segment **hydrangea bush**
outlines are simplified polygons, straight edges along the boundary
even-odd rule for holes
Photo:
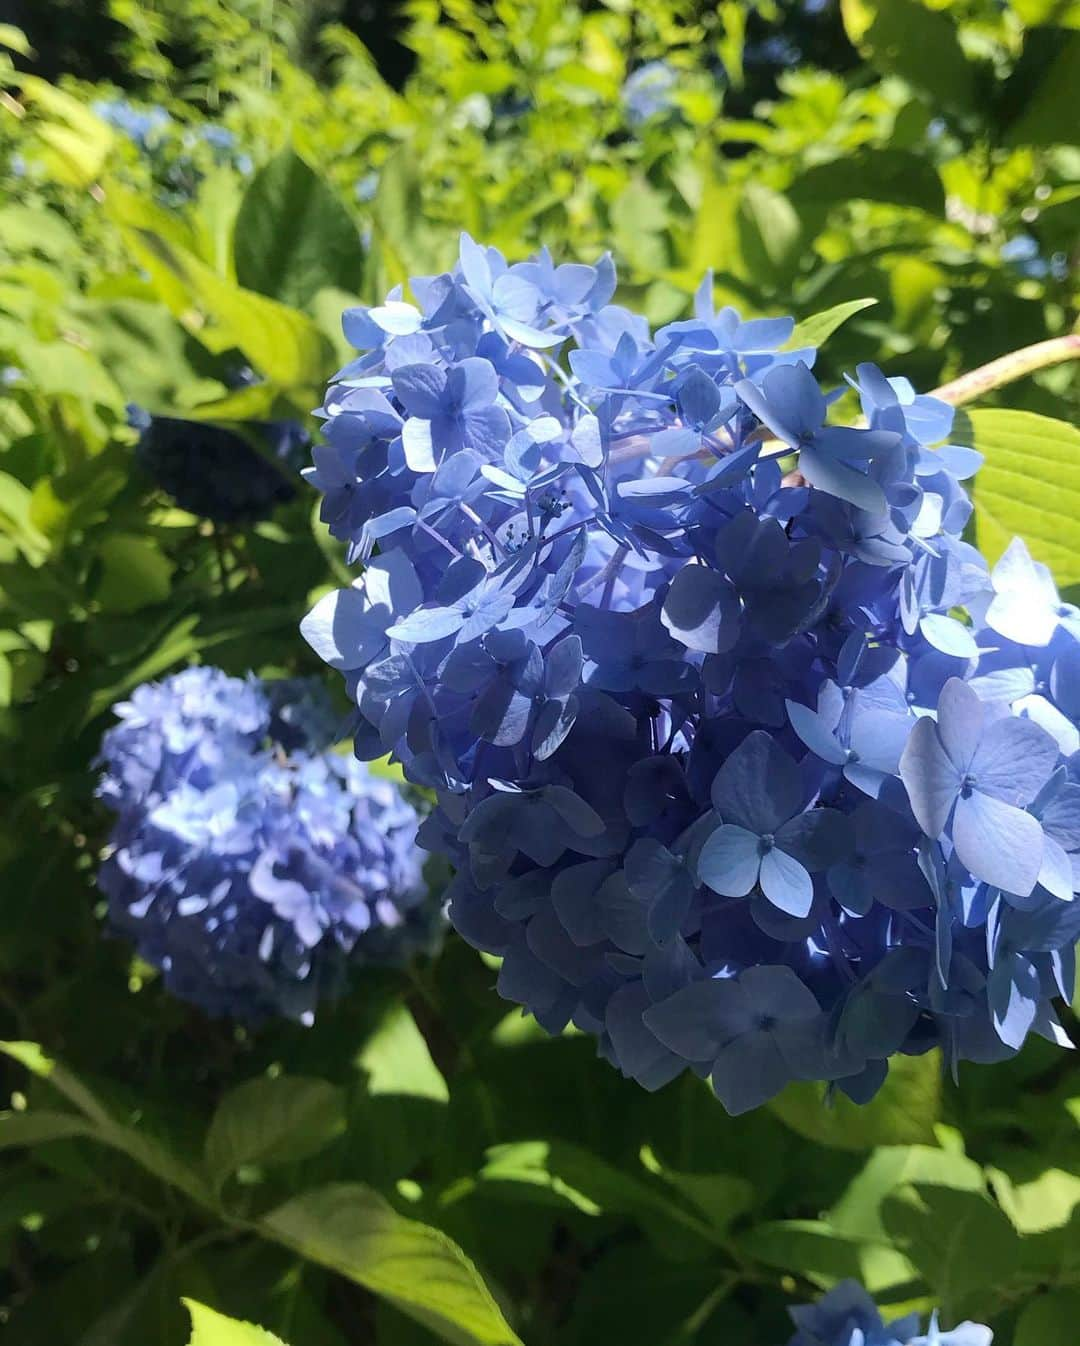
[[[967,1321],[948,1331],[941,1331],[936,1311],[931,1317],[927,1332],[922,1334],[919,1314],[913,1313],[889,1323],[883,1320],[874,1303],[862,1286],[852,1281],[844,1281],[833,1288],[816,1304],[799,1307],[789,1311],[797,1329],[788,1346],[991,1346],[994,1334],[986,1326]]]
[[[516,266],[464,235],[454,273],[412,280],[413,304],[396,289],[381,306],[347,311],[343,328],[359,353],[330,386],[310,480],[323,494],[322,517],[364,570],[352,587],[323,597],[302,625],[308,642],[345,677],[360,714],[355,751],[364,760],[392,753],[411,780],[437,791],[438,808],[422,827],[422,843],[455,863],[450,916],[467,940],[502,959],[498,988],[556,1034],[570,1023],[595,1036],[604,1057],[651,1090],[688,1068],[706,1077],[733,1114],[761,1104],[793,1079],[829,1080],[860,1102],[884,1081],[890,1056],[941,1047],[949,1063],[1003,1059],[1032,1031],[1063,1041],[1050,1001],[1072,987],[1080,789],[1073,779],[1080,710],[1080,613],[1059,601],[1049,574],[1017,540],[993,569],[961,538],[972,509],[962,483],[978,469],[979,454],[949,441],[952,407],[862,363],[851,377],[866,423],[858,428],[828,422],[834,390],[814,380],[815,350],[792,340],[793,320],[714,311],[707,277],[690,318],[651,332],[641,317],[616,305],[613,262],[557,266],[546,252]]]
[[[109,852],[99,874],[113,929],[132,938],[141,957],[161,971],[169,991],[211,1013],[254,1022],[277,1014],[311,1024],[318,1001],[340,992],[348,967],[362,962],[397,963],[432,942],[438,918],[424,892],[416,834],[419,817],[392,782],[372,776],[357,760],[326,750],[340,728],[322,690],[303,679],[274,682],[232,678],[212,667],[192,667],[160,683],[143,685],[114,709],[121,721],[104,737],[100,797],[118,814]]]

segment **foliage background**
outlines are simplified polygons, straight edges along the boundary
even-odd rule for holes
[[[888,1306],[928,1305],[993,1323],[1004,1346],[1072,1346],[1080,1303],[1080,1088],[1070,1062],[1039,1041],[1012,1063],[942,1082],[936,1059],[903,1060],[869,1109],[823,1108],[813,1090],[795,1087],[759,1114],[731,1121],[699,1083],[684,1080],[651,1097],[596,1062],[584,1038],[548,1040],[494,997],[492,968],[458,941],[405,977],[370,973],[310,1031],[280,1024],[250,1035],[170,1001],[124,946],[103,936],[93,874],[109,821],[93,798],[93,760],[112,703],[139,682],[200,658],[235,672],[315,671],[295,628],[313,597],[348,574],[303,494],[264,524],[225,531],[178,509],[137,469],[124,406],[228,423],[307,415],[343,355],[340,309],[451,261],[462,228],[518,257],[544,242],[565,259],[615,251],[624,300],[663,322],[682,314],[704,269],[714,267],[718,302],[803,318],[843,302],[871,299],[828,343],[826,376],[870,358],[927,389],[1011,349],[1076,328],[1080,153],[1070,112],[1080,74],[1080,9],[1074,0],[843,0],[843,4],[411,0],[393,7],[335,0],[16,0],[0,40],[0,1022],[8,1047],[3,1068],[0,1321],[18,1345],[167,1346],[188,1340],[181,1295],[255,1321],[299,1346],[627,1342],[637,1346],[786,1340],[784,1307],[854,1273]],[[976,542],[992,556],[1019,530],[1067,590],[1080,584],[1080,435],[1021,420],[1028,484],[1018,492],[1006,440],[970,426],[990,461],[977,486]],[[1000,405],[1075,423],[1080,388],[1066,364],[998,393]],[[656,59],[679,72],[671,107],[641,122],[622,94],[628,72]],[[116,99],[159,120],[140,142],[107,119]],[[234,1346],[228,1329],[204,1317],[199,1346]]]

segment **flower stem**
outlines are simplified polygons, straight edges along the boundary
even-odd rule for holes
[[[933,396],[954,406],[962,405],[1039,370],[1071,360],[1080,359],[1080,334],[1070,334],[1021,348],[956,378],[933,391]]]

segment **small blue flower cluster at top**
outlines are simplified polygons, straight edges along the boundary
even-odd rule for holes
[[[947,1060],[994,1061],[1016,1053],[1030,1030],[1068,1045],[1050,1002],[1071,990],[1080,901],[1080,611],[1060,601],[1048,571],[1015,541],[993,569],[960,537],[972,511],[961,482],[979,467],[980,454],[949,442],[953,409],[864,363],[853,373],[866,427],[836,426],[790,317],[743,321],[731,307],[714,312],[710,277],[698,293],[693,316],[651,332],[643,318],[613,303],[614,265],[556,265],[546,251],[519,265],[464,236],[454,272],[412,280],[413,304],[395,290],[381,306],[348,310],[343,329],[360,353],[331,384],[309,479],[323,494],[322,518],[365,569],[352,587],[323,597],[302,624],[308,643],[344,676],[361,715],[355,745],[361,759],[394,753],[409,779],[438,791],[420,841],[456,865],[450,917],[467,940],[502,959],[498,988],[556,1034],[570,1023],[597,1037],[602,1055],[650,1090],[689,1069],[707,1078],[733,1114],[755,1107],[795,1079],[830,1080],[857,1102],[873,1097],[893,1057],[941,1047]]]
[[[926,1333],[922,1333],[919,1315],[915,1312],[888,1324],[884,1321],[867,1292],[854,1281],[845,1281],[830,1290],[818,1303],[789,1310],[797,1330],[787,1346],[991,1346],[994,1334],[986,1326],[967,1321],[948,1331],[940,1329],[937,1312],[932,1315]]]
[[[140,407],[128,407],[129,423],[140,432],[135,457],[144,471],[186,511],[223,524],[253,522],[268,518],[277,507],[294,500],[301,468],[310,448],[310,435],[295,421],[250,422],[229,426],[164,416],[152,416]]]
[[[113,928],[131,938],[144,960],[161,970],[167,989],[210,1013],[252,1022],[279,1015],[310,1024],[318,1002],[341,991],[350,965],[398,962],[432,945],[439,931],[439,911],[425,894],[416,839],[418,815],[392,782],[372,776],[357,760],[327,750],[342,728],[323,690],[307,680],[236,679],[212,667],[192,667],[159,683],[144,684],[115,709],[120,721],[103,739],[100,796],[118,815],[108,854],[98,875]]]
[[[230,166],[246,177],[253,171],[251,156],[240,150],[235,134],[227,127],[210,123],[185,128],[173,119],[165,107],[155,104],[139,107],[123,98],[96,99],[90,106],[94,114],[126,138],[147,159],[154,162],[160,182],[159,198],[170,206],[182,204],[194,199],[203,173],[197,163],[209,150],[209,159],[216,166]]]
[[[143,153],[151,153],[162,142],[172,121],[167,110],[159,105],[151,105],[145,108],[140,108],[121,98],[95,100],[91,104],[91,110],[95,115],[129,139]]]

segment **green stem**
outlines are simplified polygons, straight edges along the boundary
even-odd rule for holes
[[[1032,373],[1071,360],[1080,359],[1080,334],[1071,334],[1031,345],[1012,352],[955,379],[934,390],[932,396],[956,406],[960,406]]]

